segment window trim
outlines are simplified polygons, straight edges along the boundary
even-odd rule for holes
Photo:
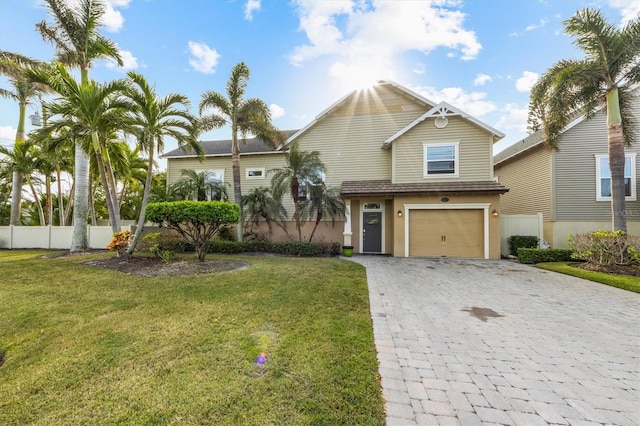
[[[611,202],[611,196],[606,197],[601,195],[601,183],[602,179],[601,175],[600,160],[609,158],[609,154],[595,154],[596,172],[596,201],[604,201]],[[630,157],[631,189],[631,193],[629,196],[625,196],[626,201],[637,201],[636,186],[636,153],[625,153],[625,160]]]
[[[247,179],[265,179],[266,177],[266,170],[263,166],[262,168],[258,167],[254,167],[252,168],[246,168],[245,171],[245,175]],[[261,176],[250,176],[250,171],[257,171],[261,172]]]
[[[430,143],[423,143],[423,177],[431,179],[436,178],[444,178],[459,177],[459,141],[454,142]],[[429,174],[427,166],[429,161],[428,160],[428,149],[432,147],[442,147],[445,146],[454,146],[454,172],[452,173]]]
[[[225,181],[225,169],[206,169],[205,172],[210,173],[214,175],[220,175],[221,179],[219,180],[220,184],[224,185]],[[206,195],[207,201],[211,201],[211,193],[206,193]],[[205,181],[205,184],[210,182],[208,179],[206,183]],[[197,193],[196,195],[196,201],[197,199]]]

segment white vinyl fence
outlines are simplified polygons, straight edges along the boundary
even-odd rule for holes
[[[0,229],[0,248],[17,249],[70,249],[73,231],[73,226],[2,226]],[[113,232],[110,226],[88,226],[88,246],[92,249],[106,249],[106,247],[112,239]],[[122,226],[120,230],[125,230],[130,229],[130,226]]]
[[[539,248],[542,248],[543,241],[543,216],[541,212],[533,215],[500,215],[501,237],[501,255],[507,256],[509,253],[508,237],[515,235],[537,236],[539,241]]]

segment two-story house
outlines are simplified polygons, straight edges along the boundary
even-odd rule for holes
[[[346,219],[334,228],[328,222],[317,233],[323,241],[339,241],[348,246],[353,246],[356,253],[379,253],[397,256],[436,256],[488,258],[500,258],[500,196],[509,190],[494,180],[492,147],[504,134],[446,103],[435,103],[396,83],[382,81],[374,87],[355,91],[342,98],[321,113],[303,129],[291,134],[283,146],[273,150],[254,138],[241,147],[241,181],[243,192],[259,186],[270,187],[269,170],[284,166],[284,153],[293,142],[303,151],[318,151],[327,168],[324,178],[327,186],[339,189],[347,207]],[[179,180],[181,168],[213,171],[221,181],[231,182],[230,141],[202,142],[207,156],[202,164],[193,156],[179,149],[166,153],[168,183]],[[291,202],[284,205],[291,212]]]
[[[550,150],[545,146],[541,130],[534,133],[497,154],[494,159],[496,179],[511,189],[502,199],[502,214],[543,214],[543,237],[553,248],[567,248],[567,235],[612,229],[610,175],[608,161],[608,140],[606,114],[601,111],[587,121],[584,116],[579,116],[565,127],[560,137],[557,150]],[[634,235],[640,235],[640,204],[637,193],[640,170],[637,166],[639,148],[637,144],[625,148],[626,157],[625,168],[627,232]],[[633,114],[636,118],[636,125],[640,124],[640,102],[634,102]],[[636,126],[636,134],[640,134],[640,126]],[[640,95],[640,89],[635,89],[636,96]]]

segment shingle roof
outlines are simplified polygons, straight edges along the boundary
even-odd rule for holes
[[[341,188],[341,196],[348,196],[377,195],[398,195],[421,194],[458,193],[507,193],[509,189],[497,182],[491,181],[438,182],[410,183],[400,183],[394,184],[389,180],[372,180],[368,181],[343,181]]]
[[[202,141],[199,142],[205,152],[205,156],[222,156],[231,155],[231,139],[226,140]],[[271,147],[262,140],[258,138],[247,138],[244,142],[240,141],[240,150],[242,154],[277,152],[276,148]],[[197,157],[193,151],[188,151],[183,148],[178,148],[161,155],[161,158],[190,157]],[[297,130],[283,130],[287,138],[297,132]]]

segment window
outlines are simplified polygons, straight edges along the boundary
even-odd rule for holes
[[[216,200],[222,200],[222,191],[220,190],[224,188],[224,170],[210,170],[206,172],[205,185],[205,193],[207,201]]]
[[[300,201],[309,200],[311,199],[311,191],[310,186],[317,186],[322,185],[325,181],[326,176],[322,170],[316,170],[314,176],[308,179],[299,179],[298,196]]]
[[[606,155],[596,155],[596,201],[611,201],[611,175],[609,165],[609,157]],[[624,169],[625,185],[625,198],[629,201],[636,201],[636,175],[635,171],[636,153],[625,155],[625,165]]]
[[[266,176],[266,172],[265,168],[247,168],[246,171],[246,177],[249,179],[264,179]]]
[[[458,176],[458,143],[443,143],[439,144],[424,144],[424,177],[435,177]]]

